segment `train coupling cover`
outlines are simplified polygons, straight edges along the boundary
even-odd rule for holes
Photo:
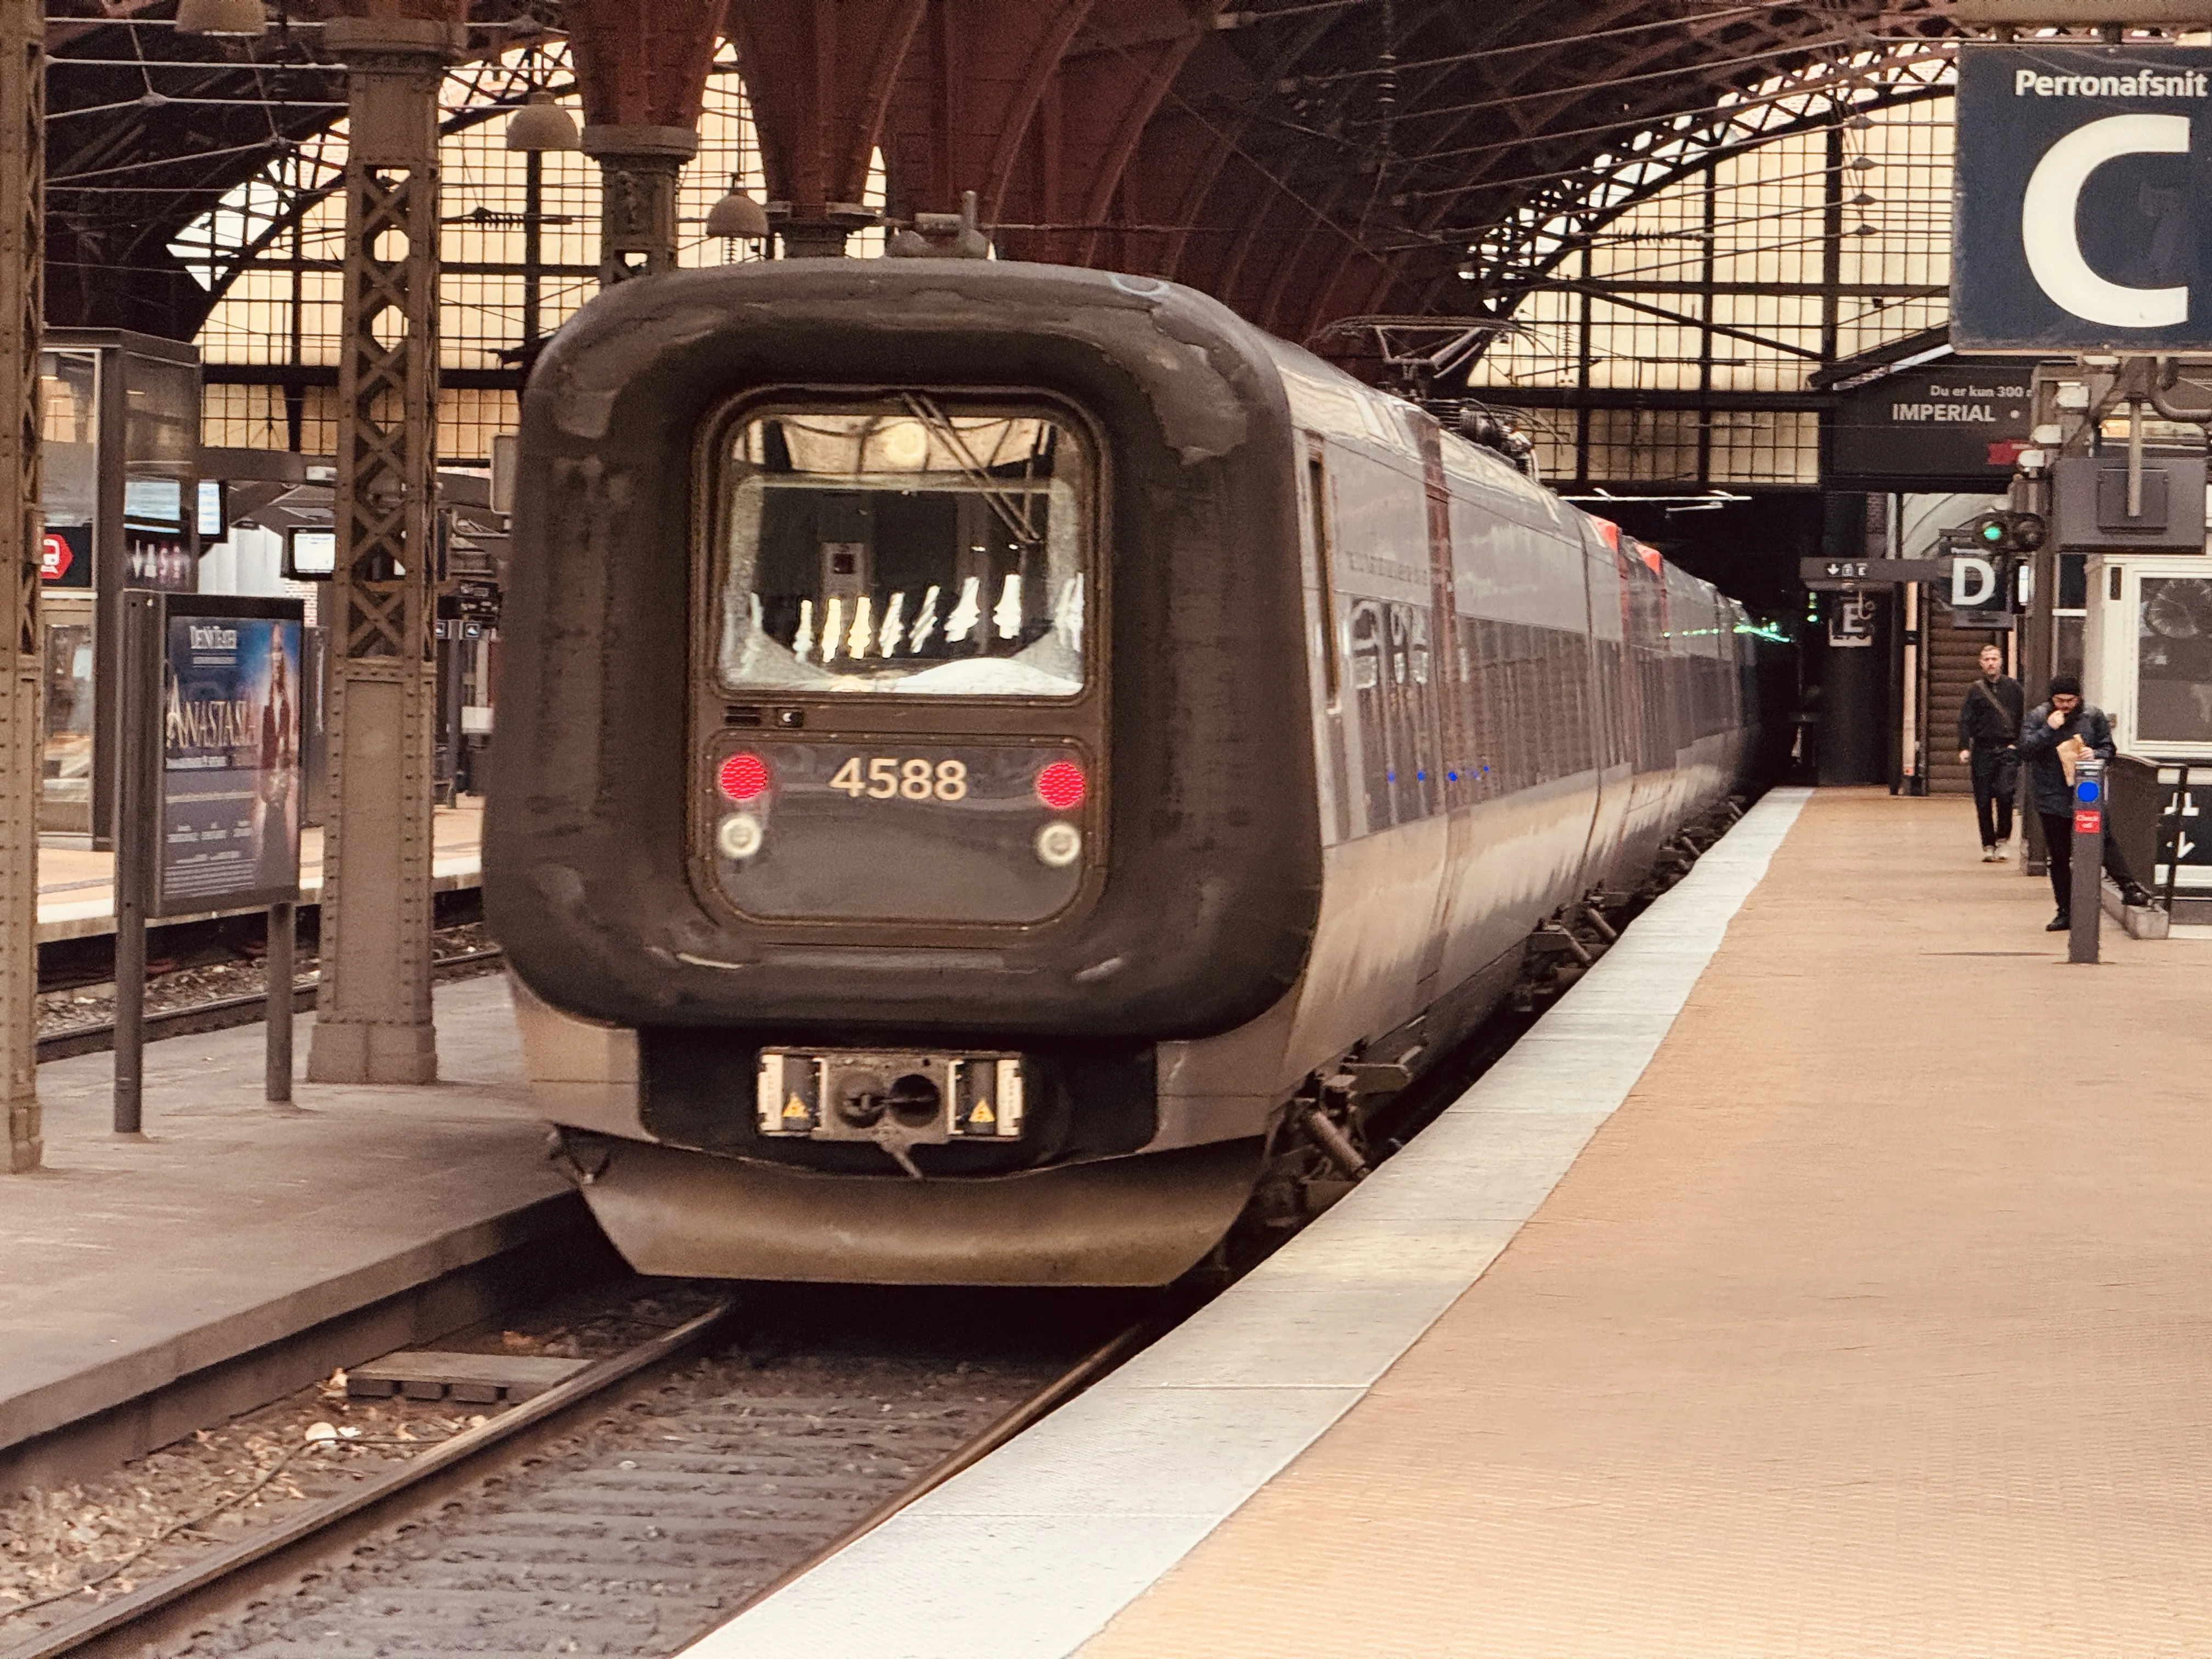
[[[762,1051],[758,1060],[756,1121],[763,1136],[876,1142],[912,1174],[917,1174],[903,1149],[959,1140],[1018,1139],[1022,1132],[1024,1099],[1024,1062],[1018,1054],[1000,1053],[938,1054],[882,1050]]]

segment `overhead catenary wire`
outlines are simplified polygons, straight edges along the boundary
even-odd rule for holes
[[[1323,209],[1294,188],[1256,157],[1241,142],[1169,85],[1165,99],[1205,128],[1279,191],[1306,210],[1314,222],[1325,227],[1358,251],[1374,257],[1365,240],[1357,232],[1340,224]],[[1114,42],[1113,49],[1135,64],[1139,62],[1127,46]]]
[[[1680,125],[1702,117],[1729,118],[1801,99],[1817,100],[1842,88],[1863,85],[1874,78],[1924,64],[1951,64],[1955,54],[1947,48],[1908,56],[1879,55],[1855,63],[1828,60],[1817,78],[1782,78],[1705,105],[1682,108],[1648,110],[1586,127],[1537,131],[1516,139],[1428,152],[1422,160],[1431,161],[1530,147],[1532,143],[1634,129],[1655,135],[1650,151],[1656,158],[1664,141],[1690,137],[1692,130]],[[1624,155],[1623,162],[1640,158]]]
[[[1687,71],[1701,76],[1710,72],[1775,58],[1815,53],[1837,47],[1855,46],[1859,43],[1849,37],[1832,37],[1824,40],[1796,43],[1726,58],[1680,64],[1610,78],[1581,81],[1566,87],[1555,86],[1520,93],[1503,94],[1462,103],[1441,106],[1412,106],[1401,112],[1401,119],[1430,118],[1446,115],[1486,112],[1504,106],[1544,100],[1567,102],[1595,94],[1652,81],[1680,81]],[[1346,125],[1354,128],[1370,124],[1356,120]]]
[[[1561,222],[1564,206],[1551,212],[1540,234],[1549,237],[1555,246],[1582,243],[1598,247],[1630,240],[1650,240],[1680,234],[1696,240],[1697,233],[1683,226],[1668,229],[1636,227],[1626,231],[1576,228]],[[1885,185],[1892,193],[1887,199],[1866,204],[1846,202],[1845,206],[1878,208],[1886,222],[1900,216],[1940,216],[1948,228],[1948,189],[1947,179],[1938,201],[1932,197],[1925,206],[1894,196],[1895,185]],[[1684,157],[1659,184],[1660,191],[1688,177],[1759,152],[1763,145],[1731,145],[1701,157]],[[1595,197],[1587,198],[1580,213],[1631,218],[1656,196],[1641,192],[1640,199],[1616,206]],[[1936,166],[1935,157],[1908,155],[1887,155],[1875,162],[1875,170],[1893,176],[1901,171],[1908,180],[1916,168]],[[1724,186],[1741,196],[1744,191],[1771,193],[1778,189],[1796,188],[1784,177],[1770,175],[1750,179],[1737,179]],[[1808,213],[1826,200],[1808,196],[1798,206]],[[1806,169],[1800,179],[1824,175],[1826,167]],[[1844,164],[1846,171],[1859,172],[1856,160]],[[1808,135],[1822,129],[1810,126],[1801,131]]]
[[[85,58],[52,52],[43,58],[46,70],[66,67],[91,67],[163,69],[234,71],[252,68],[274,68],[315,72],[343,73],[349,67],[342,63],[317,59],[258,58],[236,61],[219,58],[193,59],[143,59]]]
[[[1304,0],[1304,3],[1266,9],[1243,9],[1223,11],[1215,15],[1211,26],[1217,33],[1273,22],[1282,19],[1310,15],[1319,12],[1341,10],[1370,3],[1374,0]]]
[[[1883,58],[1814,82],[1796,82],[1783,89],[1689,110],[1653,112],[1583,128],[1552,131],[1447,151],[1433,151],[1421,158],[1424,164],[1483,154],[1530,148],[1533,142],[1550,142],[1634,128],[1655,131],[1668,141],[1691,138],[1689,129],[1669,131],[1667,125],[1700,116],[1730,116],[1796,99],[1816,99],[1836,87],[1863,83],[1872,73],[1893,68],[1902,62],[1923,61]],[[1492,186],[1478,178],[1454,185],[1399,192],[1394,199],[1401,204],[1454,197]],[[1656,143],[1647,155],[1623,155],[1614,167],[1615,172],[1646,160],[1662,165],[1671,160]],[[1746,140],[1746,147],[1755,147],[1762,139],[1755,134]],[[1949,53],[1936,54],[1948,62]]]
[[[1832,276],[1846,283],[1893,268],[1902,249],[1922,246],[1936,254],[1948,230],[1948,158],[1913,144],[1913,135],[1929,123],[1909,119],[1892,125],[1890,144],[1878,158],[1866,152],[1838,168],[1825,166],[1768,173],[1717,187],[1749,198],[1754,211],[1729,216],[1707,228],[1691,209],[1668,210],[1664,192],[1626,210],[1627,226],[1603,232],[1553,228],[1545,234],[1553,254],[1577,246],[1620,251],[1678,240],[1688,244],[1679,257],[1604,261],[1580,281],[1549,273],[1510,288],[1516,314],[1553,334],[1582,328],[1609,301],[1666,299],[1682,305],[1682,291],[1637,294],[1638,279],[1653,283],[1668,271],[1696,271],[1725,286],[1733,270],[1770,279],[1802,270],[1797,304],[1819,300]],[[1812,234],[1788,239],[1757,234],[1761,224],[1779,227],[1825,215],[1830,198],[1809,186],[1833,173],[1856,174],[1867,160],[1892,180],[1881,200],[1846,204],[1865,210],[1867,222],[1838,236],[1824,227]],[[1771,319],[1753,324],[1779,346],[1813,344],[1821,325],[1810,315],[1793,320],[1782,293],[1734,301],[1714,292],[1705,316],[1718,323],[1744,324],[1766,309]],[[1899,292],[1839,300],[1835,325],[1848,334],[1887,311],[1893,317],[1926,317],[1941,309],[1942,283],[1899,282]],[[1559,345],[1544,351],[1508,347],[1498,356],[1532,365],[1541,361],[1547,380],[1572,375],[1570,349]],[[1656,324],[1630,323],[1615,316],[1597,319],[1603,330],[1629,329],[1632,337],[1655,325],[1676,327],[1694,338],[1706,319],[1692,314]],[[1817,272],[1806,263],[1829,248],[1837,264]],[[1685,165],[1670,183],[1686,186],[1700,168]],[[1547,308],[1530,310],[1540,296],[1551,296]],[[1880,239],[1862,247],[1863,234]],[[1821,128],[1800,129],[1809,138]],[[1499,373],[1513,373],[1493,359]]]
[[[1626,35],[1686,28],[1693,25],[1718,21],[1780,9],[1803,9],[1798,0],[1758,0],[1757,3],[1739,4],[1689,17],[1672,17],[1531,40],[1513,42],[1429,58],[1404,60],[1396,66],[1401,73],[1448,67],[1505,56],[1583,44]],[[1316,88],[1368,77],[1379,72],[1374,68],[1357,68],[1316,75],[1301,75],[1285,78],[1280,87]]]
[[[233,108],[240,107],[238,100],[156,94],[106,104],[73,106],[50,112],[46,118],[50,123],[82,116],[133,109],[150,112],[177,106],[210,106]],[[287,100],[282,106],[291,109],[343,109],[349,106],[343,100]]]
[[[198,152],[188,156],[157,158],[62,175],[49,175],[46,182],[49,188],[66,187],[76,180],[115,176],[156,167],[174,166],[180,161],[194,161],[217,159],[230,155],[261,153],[284,141],[263,139],[248,143]],[[226,190],[234,187],[229,182],[212,181],[198,188],[204,190]]]
[[[1640,167],[1661,167],[1665,182],[1743,156],[1792,135],[1790,128],[1761,132],[1694,149],[1666,152],[1652,151],[1568,168],[1484,180],[1465,186],[1466,190],[1500,190],[1527,184],[1564,184],[1583,179],[1595,185],[1622,181],[1622,176]],[[1480,237],[1495,226],[1440,227],[1430,234],[1439,239]],[[1948,86],[1903,99],[1859,104],[1854,109],[1891,107],[1924,98],[1949,95]],[[1464,193],[1460,190],[1434,191],[1437,197]],[[1826,122],[1799,130],[1817,131]],[[1632,191],[1644,188],[1640,183],[1623,186]]]

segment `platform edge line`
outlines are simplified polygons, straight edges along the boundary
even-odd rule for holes
[[[1064,1487],[1079,1485],[1081,1467],[1101,1461],[1075,1408],[1044,1421],[753,1608],[683,1648],[676,1659],[1071,1659],[1368,1396],[1374,1384],[1164,1382],[1100,1390],[1126,1407],[1141,1394],[1194,1396],[1205,1390],[1313,1397],[1336,1391],[1335,1408],[1281,1437],[1205,1509],[1170,1511],[1206,1524],[1188,1538],[1133,1539],[1125,1553],[1093,1552],[1089,1565],[1118,1568],[1119,1581],[1082,1594],[1064,1564],[1041,1560],[1006,1573],[1009,1555],[1054,1527],[1165,1518],[1051,1503],[1048,1492],[986,1513],[958,1507],[963,1491],[1030,1464]],[[1813,793],[1803,787],[1771,788],[1556,1006],[1560,1010],[1604,1000],[1609,989],[1643,967],[1668,979],[1671,1012],[1653,1036],[1632,1040],[1636,1065],[1613,1068],[1619,1094],[1540,1182],[1547,1199],[1608,1116],[1629,1097],[1723,943],[1729,926],[1764,878]],[[1326,1248],[1338,1218],[1374,1211],[1380,1194],[1419,1185],[1425,1162],[1416,1155],[1436,1128],[1481,1117],[1492,1072],[1454,1102],[1424,1136],[1205,1310],[1295,1291],[1295,1259]],[[994,1540],[999,1575],[983,1596],[965,1590],[977,1559],[951,1547],[1028,1521],[1020,1540]],[[1470,1275],[1457,1294],[1400,1328],[1377,1380],[1495,1263],[1502,1250]],[[1003,1587],[1016,1582],[1048,1584],[1062,1618],[1046,1621]],[[1133,1362],[1133,1369],[1155,1369],[1185,1340],[1186,1324]],[[1694,906],[1701,940],[1687,951],[1668,924]],[[1643,951],[1631,948],[1640,927],[1656,917]],[[1516,1114],[1491,1113],[1492,1126]]]

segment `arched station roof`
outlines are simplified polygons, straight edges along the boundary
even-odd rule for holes
[[[974,189],[1006,254],[1152,271],[1207,289],[1273,332],[1305,339],[1344,316],[1454,312],[1504,302],[1541,228],[1563,210],[1601,211],[1628,192],[1590,190],[1653,143],[1737,124],[1776,101],[1771,88],[1863,88],[1894,64],[1929,60],[1951,32],[1942,0],[1838,0],[1795,4],[1644,0],[477,0],[465,7],[472,52],[487,63],[539,32],[566,32],[592,119],[647,123],[696,98],[717,33],[736,40],[771,191],[801,223],[860,201],[871,155],[882,153],[892,214],[952,210]],[[175,0],[50,0],[48,319],[191,337],[211,301],[168,245],[227,191],[343,114],[343,81],[320,46],[319,23],[341,11],[453,17],[462,0],[283,0],[280,23],[255,42],[187,37],[167,26]],[[507,94],[489,84],[483,116]]]

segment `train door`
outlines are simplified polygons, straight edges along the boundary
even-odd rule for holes
[[[1399,600],[1388,605],[1391,671],[1389,701],[1390,721],[1391,788],[1395,821],[1407,823],[1431,815],[1435,810],[1438,770],[1433,764],[1436,733],[1434,666],[1430,612],[1425,606]]]
[[[1606,636],[1612,625],[1611,611],[1619,603],[1611,558],[1604,557],[1607,540],[1618,544],[1619,529],[1606,521],[1583,519],[1577,527],[1585,622],[1579,669],[1587,720],[1589,763],[1594,770],[1589,818],[1581,864],[1583,885],[1599,882],[1616,842],[1629,779],[1614,771],[1621,718],[1612,663],[1618,653]]]
[[[1628,832],[1623,845],[1626,866],[1640,870],[1656,854],[1673,775],[1674,758],[1670,743],[1663,590],[1661,577],[1641,548],[1625,540],[1619,556],[1626,617],[1624,671],[1632,716],[1632,784]]]
[[[1317,616],[1322,700],[1316,770],[1324,780],[1335,842],[1352,837],[1352,789],[1344,718],[1341,655],[1344,620],[1339,614],[1334,572],[1336,552],[1325,447],[1319,435],[1309,434],[1305,485],[1312,577],[1310,590]]]
[[[1430,756],[1435,798],[1448,812],[1469,803],[1474,796],[1464,776],[1473,750],[1469,687],[1466,683],[1464,655],[1461,649],[1450,494],[1443,461],[1439,429],[1431,422],[1421,431],[1431,585],[1431,612],[1436,635],[1432,656],[1431,702],[1435,713],[1435,743]]]
[[[866,498],[856,494],[831,495],[817,502],[814,532],[818,573],[817,589],[823,601],[823,642],[834,661],[839,650],[853,654],[847,625],[858,623],[861,598],[873,592],[872,515]],[[834,617],[840,625],[832,629],[830,619]]]
[[[1399,468],[1346,453],[1334,480],[1339,532],[1356,539],[1341,562],[1368,591],[1346,599],[1346,638],[1358,757],[1368,834],[1417,821],[1437,811],[1439,778],[1435,676],[1437,652],[1431,606],[1433,577],[1418,552],[1427,535],[1418,483]]]
[[[1352,683],[1359,729],[1362,779],[1370,832],[1427,817],[1437,810],[1441,781],[1437,759],[1437,659],[1430,616],[1425,607],[1401,601],[1362,599],[1352,602],[1349,617]]]

